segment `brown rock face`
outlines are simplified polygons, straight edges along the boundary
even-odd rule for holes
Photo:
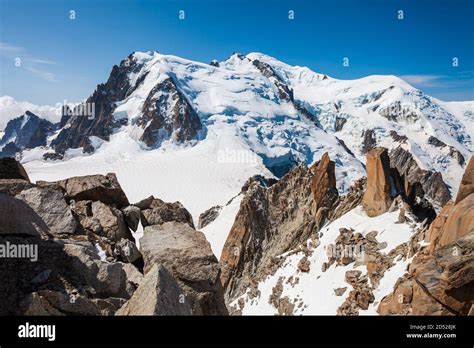
[[[221,258],[222,275],[221,280],[228,299],[233,299],[247,289],[253,281],[257,281],[261,278],[274,271],[277,264],[277,256],[296,247],[318,232],[327,219],[327,215],[337,201],[338,195],[335,187],[334,164],[326,154],[322,159],[310,168],[303,166],[298,166],[294,168],[280,180],[268,187],[263,181],[257,180],[251,182],[246,185],[245,196],[242,201],[240,208],[222,251]]]
[[[415,257],[406,275],[397,282],[394,288],[394,292],[385,297],[378,308],[378,312],[383,315],[398,314],[429,315],[467,315],[474,302],[474,259],[473,255],[474,247],[474,235],[472,233],[452,243],[442,247],[431,254],[425,251],[419,252]]]
[[[390,166],[396,170],[400,176],[402,181],[405,198],[416,214],[416,206],[423,205],[417,209],[426,209],[427,203],[416,203],[419,201],[426,201],[425,195],[432,201],[435,206],[442,207],[448,202],[451,197],[449,189],[442,179],[442,174],[438,172],[433,172],[421,169],[409,151],[406,150],[401,147],[398,147],[390,152]]]
[[[140,216],[141,212],[140,208],[132,205],[122,209],[122,214],[123,212],[125,222],[130,229],[135,232],[137,229],[140,222]]]
[[[146,275],[133,295],[131,299],[120,308],[115,315],[192,315],[192,311],[189,302],[185,300],[184,292],[170,273],[162,266],[155,264],[152,268]]]
[[[455,204],[451,200],[445,205],[431,225],[428,233],[429,239],[431,243],[429,249],[432,252],[441,247],[449,244],[457,240],[466,235],[474,232],[474,161],[472,157],[467,166],[459,188]]]
[[[160,225],[147,226],[144,231],[144,235],[140,240],[141,250],[145,264],[144,269],[146,278],[156,264],[161,265],[167,269],[182,290],[183,298],[188,303],[193,315],[226,315],[227,311],[224,301],[222,288],[220,282],[220,267],[203,233],[195,230],[185,223],[175,222],[166,222]],[[177,307],[173,305],[170,310]]]
[[[449,214],[443,229],[444,230],[439,240],[438,246],[443,246],[455,241],[468,234],[474,232],[474,194],[471,194],[455,205]]]
[[[32,187],[26,190],[24,190],[15,197],[29,205],[48,227],[48,232],[57,236],[68,234],[74,234],[77,226],[77,223],[68,204],[67,204],[62,191],[57,189]]]
[[[140,205],[145,208],[142,209],[140,217],[143,227],[154,225],[160,225],[166,222],[172,221],[186,223],[192,228],[194,228],[193,220],[191,215],[188,211],[180,202],[168,203],[156,198],[152,199],[154,200],[149,201],[149,204],[144,204]]]
[[[128,200],[119,183],[115,174],[114,173],[110,173],[105,176],[101,175],[93,175],[74,177],[55,182],[37,182],[38,186],[49,186],[56,185],[62,188],[67,194],[70,199],[76,201],[88,200],[95,201],[99,201],[105,204],[112,204],[119,208],[125,207],[129,205]]]
[[[33,187],[34,185],[28,181],[21,179],[0,179],[0,193],[4,193],[11,196],[14,196],[18,194],[22,191],[29,188]]]
[[[469,315],[474,303],[474,188],[472,184],[472,173],[473,159],[468,165],[459,189],[459,193],[455,203],[450,201],[445,205],[431,225],[428,231],[430,246],[418,252],[410,266],[407,274],[398,280],[394,287],[394,291],[383,299],[378,309],[380,314],[446,315]]]
[[[103,202],[92,202],[91,207],[92,215],[94,219],[98,222],[101,227],[101,231],[100,234],[106,237],[110,240],[116,242],[120,241],[123,238],[128,239],[133,241],[134,239],[126,225],[124,221],[123,215],[121,211],[113,207],[108,206],[102,203]]]
[[[472,156],[469,161],[466,167],[458,192],[455,202],[456,205],[458,203],[471,194],[474,193],[474,156]]]
[[[312,205],[317,225],[320,228],[327,216],[328,212],[327,208],[332,205],[335,199],[337,199],[338,195],[336,187],[335,168],[335,163],[329,159],[329,156],[326,152],[322,157],[320,161],[315,163],[312,167],[313,177],[311,183],[311,190],[313,197],[313,203]]]
[[[388,211],[391,201],[390,192],[391,194],[390,173],[390,163],[387,149],[378,147],[373,149],[367,153],[366,172],[367,170],[367,188],[362,201],[363,206],[368,216],[373,217],[380,215]]]
[[[4,158],[0,158],[0,179],[21,179],[30,182],[29,178],[23,166],[13,158],[8,157]]]

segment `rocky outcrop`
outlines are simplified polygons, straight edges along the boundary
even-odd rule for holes
[[[14,196],[18,194],[22,191],[26,189],[30,188],[34,186],[33,184],[26,180],[20,179],[0,179],[0,193],[4,193],[11,196]]]
[[[147,226],[144,231],[144,235],[140,240],[141,250],[144,260],[144,269],[146,278],[156,264],[163,266],[175,279],[184,296],[182,300],[187,301],[193,315],[223,315],[228,313],[224,301],[222,289],[220,282],[220,267],[203,233],[195,230],[186,223],[171,221],[159,225]],[[151,279],[158,279],[158,275],[153,275]],[[176,297],[171,303],[176,304]],[[176,310],[173,304],[172,312]],[[172,293],[179,291],[175,289]]]
[[[1,315],[12,314],[20,315],[77,314],[86,315],[109,314],[116,311],[131,295],[132,290],[129,286],[121,263],[109,263],[101,260],[96,251],[94,244],[84,236],[72,236],[67,239],[50,238],[46,240],[37,236],[18,235],[14,236],[0,236],[0,245],[8,247],[12,250],[21,247],[25,255],[31,257],[5,257],[0,264],[0,274],[7,280],[0,283],[0,311]]]
[[[189,301],[187,301],[183,291],[180,287],[176,280],[168,271],[165,267],[155,264],[148,272],[131,298],[115,315],[192,315],[193,313]]]
[[[138,249],[135,243],[127,239],[123,238],[115,243],[114,254],[120,261],[128,263],[133,263],[138,260],[142,258],[141,254]]]
[[[474,233],[474,194],[471,194],[460,202],[454,205],[453,202],[448,202],[431,225],[428,233],[428,237],[431,243],[429,248],[432,251],[438,248],[449,244],[470,233]]]
[[[4,193],[0,193],[0,235],[19,235],[42,236],[46,237],[51,235],[51,233],[48,226],[34,210],[24,201]]]
[[[325,222],[328,214],[337,200],[337,190],[335,189],[334,162],[325,154],[322,159],[309,168],[305,166],[298,166],[294,168],[280,180],[270,186],[262,185],[260,180],[254,180],[246,184],[245,194],[238,213],[224,246],[220,260],[222,269],[221,279],[226,293],[226,297],[229,301],[235,298],[247,289],[252,282],[256,282],[276,270],[275,257],[295,248],[312,236],[316,238],[316,233]]]
[[[201,214],[200,214],[197,228],[199,229],[203,228],[208,225],[212,222],[218,217],[220,212],[222,208],[222,206],[215,206],[210,208]]]
[[[358,315],[358,311],[361,309],[364,310],[368,309],[370,303],[373,303],[375,298],[370,287],[368,283],[368,279],[366,275],[362,275],[361,271],[355,270],[346,271],[345,278],[346,282],[350,284],[354,288],[349,292],[348,296],[340,307],[338,308],[337,313],[339,315]]]
[[[372,217],[380,215],[388,211],[394,191],[393,185],[393,179],[390,175],[390,164],[387,149],[378,147],[372,150],[367,153],[366,172],[367,170],[367,188],[363,197],[362,204],[368,216]]]
[[[378,308],[378,312],[383,315],[403,314],[408,315],[467,315],[474,303],[474,268],[473,264],[474,234],[471,233],[453,243],[444,246],[430,254],[425,250],[418,253],[409,268],[408,273],[398,280],[394,287],[394,291],[383,299]]]
[[[145,76],[136,79],[135,84],[131,86],[129,76],[132,73],[138,73],[142,67],[142,63],[131,54],[127,59],[123,60],[118,66],[114,65],[106,83],[99,84],[93,94],[82,104],[72,110],[67,107],[64,108],[60,124],[62,129],[56,138],[52,141],[51,145],[57,153],[63,154],[68,148],[83,148],[83,152],[90,152],[95,151],[90,140],[90,136],[95,136],[108,141],[114,129],[123,124],[123,119],[116,119],[113,115],[117,102],[122,100],[132,93],[143,81]]]
[[[393,140],[397,142],[405,144],[408,140],[407,136],[398,134],[396,131],[392,130],[389,133]]]
[[[440,209],[450,198],[449,188],[443,181],[441,173],[428,171],[420,169],[410,153],[399,146],[388,154],[387,148],[375,148],[367,153],[367,161],[366,165],[367,177],[367,188],[363,199],[362,204],[369,217],[377,216],[386,212],[394,198],[399,195],[409,206],[412,212],[420,222],[426,218],[430,223],[436,216],[436,209]]]
[[[433,136],[428,137],[428,144],[441,148],[446,148],[446,146],[449,150],[449,151],[448,155],[452,158],[456,160],[459,165],[463,166],[465,163],[465,159],[461,152],[452,146],[450,146]]]
[[[104,176],[98,175],[78,176],[55,182],[46,182],[38,181],[37,186],[57,186],[63,189],[66,193],[69,200],[78,201],[83,201],[87,200],[94,201],[99,201],[105,204],[113,205],[119,208],[128,206],[129,202],[119,183],[115,174],[111,173]]]
[[[125,222],[130,229],[135,232],[137,231],[138,226],[140,222],[140,217],[141,211],[139,207],[132,205],[131,205],[121,210],[124,216],[124,218]]]
[[[174,315],[178,314],[213,315],[224,315],[228,313],[224,301],[220,278],[220,267],[203,233],[194,230],[191,214],[179,203],[166,203],[152,197],[130,206],[114,174],[81,177],[76,177],[56,182],[41,182],[36,185],[22,179],[1,179],[9,182],[13,180],[28,183],[24,187],[17,185],[10,186],[0,196],[0,252],[4,254],[16,249],[15,257],[6,257],[0,264],[0,274],[9,281],[0,283],[0,314],[37,315],[113,315],[117,313],[123,315]],[[143,256],[135,244],[128,226],[137,229],[141,213],[146,226],[142,243]],[[8,162],[2,176],[11,177],[19,176],[21,165]],[[21,246],[23,253],[31,247],[31,254],[22,255],[31,259],[19,258],[18,250]]]
[[[367,182],[367,178],[363,177],[353,183],[348,192],[344,195],[339,196],[336,203],[333,205],[333,209],[328,211],[328,222],[332,221],[342,216],[351,210],[355,208],[361,204],[366,188]]]
[[[99,201],[94,201],[96,202],[91,202],[91,217],[100,225],[100,229],[99,234],[107,238],[112,241],[117,242],[124,239],[134,240],[132,236],[125,223],[123,215],[121,211],[117,209],[112,206],[109,206]]]
[[[47,143],[47,138],[56,128],[56,126],[50,122],[37,116],[29,111],[27,111],[22,115],[9,121],[5,129],[3,136],[0,140],[0,148],[4,147],[0,151],[0,158],[3,157],[14,156],[16,152],[26,149],[31,149],[40,146],[45,146]]]
[[[75,233],[77,225],[77,223],[70,208],[66,202],[63,192],[57,189],[32,187],[23,191],[16,196],[16,198],[26,203],[38,216],[47,225],[48,232],[58,237],[62,235],[71,235]]]
[[[361,151],[362,154],[366,154],[371,150],[376,147],[377,143],[374,130],[373,129],[369,129],[363,132],[363,139]]]
[[[178,143],[182,143],[188,141],[199,138],[200,134],[204,129],[199,117],[184,95],[181,93],[173,79],[170,77],[158,83],[150,92],[143,105],[142,111],[142,115],[137,122],[144,130],[140,140],[150,147],[159,147],[163,140],[170,139]]]
[[[444,206],[451,197],[448,186],[444,182],[441,173],[424,170],[419,167],[410,152],[406,151],[402,147],[398,147],[390,152],[390,166],[395,169],[401,177],[406,199],[413,208],[416,214],[416,210],[429,209],[425,196],[428,198],[432,205],[439,207]]]
[[[474,233],[474,163],[473,156],[467,166],[459,188],[457,197],[455,202],[450,201],[445,205],[431,225],[427,235],[430,242],[429,250],[433,251],[440,247],[447,245],[455,241],[468,234]]]
[[[122,213],[115,207],[125,196],[116,196],[118,201],[107,205],[99,201],[73,201],[67,192],[77,199],[80,195],[79,188],[90,189],[91,177],[74,178],[73,190],[67,185],[42,182],[39,186],[22,179],[1,179],[0,187],[6,187],[0,194],[0,251],[2,255],[0,266],[0,273],[4,279],[9,280],[0,283],[0,314],[39,315],[110,315],[115,313],[130,297],[136,289],[139,269],[125,268],[121,261],[137,263],[141,257],[123,220]],[[0,168],[1,176],[13,177],[11,168],[22,169],[20,165],[9,161],[9,165]],[[110,185],[105,184],[102,190],[113,189]],[[19,176],[27,178],[26,174],[21,171]],[[134,281],[127,280],[129,273]],[[118,238],[119,234],[128,238]]]
[[[446,204],[437,217],[431,224],[426,234],[430,243],[428,247],[423,248],[417,252],[406,274],[396,282],[393,292],[382,300],[377,311],[381,314],[428,315],[466,315],[471,312],[474,304],[474,191],[472,184],[472,159],[470,160],[460,186],[456,203],[451,201]]]
[[[191,214],[187,210],[180,202],[168,203],[156,198],[150,200],[139,202],[141,213],[140,217],[143,227],[154,225],[160,225],[166,222],[172,221],[186,223],[192,228],[195,228]]]
[[[457,204],[458,203],[471,194],[474,193],[474,156],[472,156],[469,161],[465,169],[465,171],[461,181],[457,196],[456,195],[455,204]]]
[[[0,158],[0,180],[7,179],[17,179],[24,180],[30,182],[29,178],[23,166],[13,158]]]
[[[313,213],[315,217],[315,221],[318,229],[322,227],[327,217],[329,212],[338,198],[338,194],[336,186],[335,167],[335,163],[329,159],[329,155],[326,153],[320,158],[322,159],[314,164],[311,169],[313,175],[311,183],[312,205]]]
[[[342,130],[347,121],[346,117],[336,116],[335,124],[334,129],[335,127],[335,132],[338,132]]]

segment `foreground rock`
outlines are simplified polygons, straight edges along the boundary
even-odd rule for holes
[[[398,280],[392,293],[385,297],[378,308],[378,312],[383,315],[403,314],[418,315],[468,315],[474,303],[474,251],[474,235],[472,233],[457,241],[442,247],[431,254],[425,251],[416,255],[406,275]]]
[[[154,225],[160,225],[166,222],[172,221],[186,223],[192,228],[194,228],[193,220],[191,215],[180,202],[168,203],[153,197],[153,199],[148,199],[138,203],[141,210],[141,215],[140,217],[143,227]]]
[[[50,239],[46,241],[38,237],[25,236],[21,237],[12,236],[0,237],[0,245],[6,245],[20,247],[30,250],[30,258],[6,258],[0,264],[0,273],[4,279],[9,280],[0,282],[0,315],[7,315],[65,315],[78,314],[85,315],[112,314],[121,307],[131,295],[134,289],[127,279],[121,263],[111,263],[102,261],[97,254],[95,246],[84,236],[76,236],[66,240]]]
[[[22,179],[0,179],[0,193],[4,193],[11,196],[14,196],[18,194],[22,191],[29,188],[34,187],[34,184],[33,184],[26,180]]]
[[[457,197],[455,202],[449,201],[443,208],[431,225],[427,235],[430,242],[430,251],[433,251],[441,247],[449,244],[468,234],[474,233],[474,157],[472,157],[467,166],[459,188]]]
[[[169,273],[165,267],[155,264],[149,271],[132,297],[115,315],[189,315],[193,314],[190,304],[186,299],[183,291],[178,284],[173,276]]]
[[[41,182],[38,186],[29,182],[19,163],[1,160],[9,165],[0,175],[11,179],[0,179],[0,250],[2,257],[0,273],[5,281],[0,282],[0,315],[112,315],[128,300],[135,290],[141,274],[133,265],[126,266],[121,261],[140,264],[141,256],[125,223],[121,211],[115,207],[127,201],[114,175],[78,177],[53,183]],[[74,200],[83,197],[97,197],[98,201],[84,200]],[[101,192],[110,204],[102,203]],[[14,167],[17,174],[11,175]]]
[[[33,187],[22,191],[16,197],[29,205],[44,222],[47,226],[49,232],[57,236],[70,234],[74,234],[77,226],[77,223],[69,206],[64,198],[64,195],[62,191],[57,189]]]
[[[455,205],[461,201],[465,198],[473,193],[474,193],[474,156],[472,156],[469,161],[465,169],[465,171],[461,181],[457,196],[455,201]]]
[[[119,183],[115,174],[110,173],[105,176],[101,175],[94,175],[75,177],[51,183],[41,182],[36,183],[40,186],[49,185],[57,185],[63,189],[70,200],[79,201],[88,200],[95,201],[99,201],[105,204],[114,205],[118,208],[127,207],[129,204],[128,200]]]
[[[445,205],[438,216],[432,223],[427,233],[430,243],[429,247],[421,249],[415,256],[406,274],[398,280],[394,287],[393,292],[384,298],[378,308],[379,314],[444,315],[467,315],[474,312],[474,188],[472,184],[472,168],[473,162],[471,158],[459,188],[456,203],[451,201]]]
[[[130,229],[135,232],[137,231],[139,223],[140,223],[140,217],[141,209],[137,207],[132,205],[123,209],[122,212],[124,216],[125,222]]]
[[[140,240],[141,250],[144,260],[144,270],[147,277],[155,265],[162,265],[175,279],[184,295],[184,299],[189,305],[193,315],[226,315],[227,311],[224,301],[222,288],[220,282],[220,267],[203,233],[195,230],[187,224],[173,221],[158,225],[145,227],[144,236]],[[160,276],[154,275],[155,282],[163,276],[163,283],[168,281],[165,275]],[[174,305],[169,309],[172,313],[175,309]]]
[[[3,259],[0,265],[0,273],[5,281],[0,282],[0,315],[113,315],[119,310],[121,315],[149,314],[154,315],[228,315],[220,282],[220,267],[204,235],[194,229],[191,214],[179,203],[166,203],[151,196],[134,206],[130,205],[114,174],[76,177],[55,182],[29,183],[21,173],[22,166],[16,162],[2,161],[8,164],[0,186],[0,249]],[[145,229],[142,245],[144,258],[136,246],[129,228],[136,230],[141,220],[144,221]],[[29,254],[12,257],[4,254],[12,248]]]
[[[28,235],[41,236],[45,238],[57,237],[75,234],[77,223],[70,208],[67,204],[61,191],[48,188],[40,188],[29,185],[15,196],[0,193],[0,234],[23,235]]]

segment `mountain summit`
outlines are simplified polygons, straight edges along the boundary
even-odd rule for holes
[[[41,150],[23,151],[23,163],[43,157],[57,160],[109,151],[139,151],[130,156],[134,158],[142,151],[158,149],[161,154],[174,153],[194,147],[194,151],[220,163],[237,162],[247,168],[241,177],[236,173],[240,185],[252,174],[281,176],[298,163],[310,165],[327,152],[336,165],[337,189],[345,193],[354,181],[365,175],[365,153],[377,146],[383,146],[390,151],[399,148],[409,153],[414,162],[423,170],[440,173],[452,194],[456,193],[466,160],[473,150],[471,135],[473,131],[474,102],[443,102],[427,95],[397,77],[376,75],[354,80],[339,80],[303,67],[289,65],[262,53],[234,54],[222,62],[202,63],[155,52],[135,52],[113,67],[107,82],[99,85],[82,106],[90,114],[84,115],[67,108],[56,131]]]

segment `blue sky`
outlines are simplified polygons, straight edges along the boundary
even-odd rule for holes
[[[71,0],[0,0],[0,94],[39,104],[53,104],[64,101],[73,102],[81,100],[91,94],[98,83],[105,82],[112,67],[133,51],[153,50],[204,62],[214,59],[222,60],[234,52],[248,53],[254,51],[264,52],[290,64],[305,66],[336,78],[349,79],[375,74],[393,74],[404,77],[412,84],[430,94],[445,100],[474,100],[474,0],[265,0],[199,0]],[[288,20],[288,10],[294,10],[295,20]],[[459,66],[453,68],[452,57],[458,57]],[[185,10],[185,20],[180,20],[178,16],[180,10]],[[349,58],[349,67],[342,66],[344,56]],[[75,10],[75,20],[69,19],[69,10]],[[403,11],[404,19],[398,20],[398,9]],[[15,60],[21,57],[21,67],[15,67]]]

